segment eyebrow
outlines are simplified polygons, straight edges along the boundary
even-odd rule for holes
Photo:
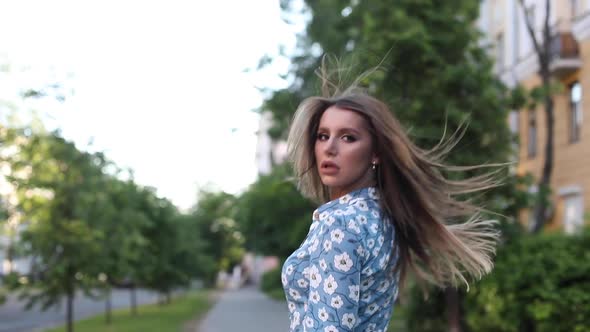
[[[355,134],[360,136],[361,134],[361,132],[353,128],[349,127],[343,127],[345,128],[340,128],[335,132],[339,133],[346,132],[351,132]],[[327,128],[323,127],[319,127],[317,132],[322,131],[331,131]]]

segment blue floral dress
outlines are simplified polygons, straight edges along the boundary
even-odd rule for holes
[[[357,190],[330,202],[324,204],[314,211],[313,218],[308,235],[301,245],[284,263],[281,275],[290,314],[290,331],[320,331],[324,332],[361,331],[386,332],[391,316],[393,304],[398,294],[398,274],[393,270],[398,257],[393,225],[383,215],[380,207],[378,194],[375,188],[370,187]]]

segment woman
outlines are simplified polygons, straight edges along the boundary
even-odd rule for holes
[[[478,213],[481,209],[466,202],[458,201],[455,196],[496,186],[491,174],[463,181],[452,181],[444,178],[440,172],[470,169],[443,165],[439,160],[453,144],[438,145],[436,151],[424,151],[413,144],[385,104],[361,91],[349,90],[335,98],[312,97],[307,99],[298,107],[289,135],[289,151],[303,194],[323,203],[313,214],[313,219],[308,235],[300,247],[283,263],[282,278],[291,318],[290,331],[386,331],[397,295],[407,273],[411,272],[419,278],[443,286],[466,282],[466,276],[481,277],[492,269],[491,257],[498,234],[493,229],[493,222],[481,219]],[[469,220],[460,225],[456,220]]]

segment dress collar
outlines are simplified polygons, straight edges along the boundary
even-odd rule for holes
[[[316,217],[323,212],[329,209],[343,206],[347,206],[351,205],[360,200],[378,200],[379,196],[378,192],[376,188],[372,186],[366,187],[355,190],[338,198],[325,203],[319,207],[314,211],[314,219],[318,219]]]

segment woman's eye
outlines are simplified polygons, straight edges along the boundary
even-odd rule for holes
[[[353,136],[349,135],[345,135],[341,138],[346,142],[352,142],[356,141],[356,138]]]
[[[317,139],[321,141],[329,139],[328,138],[328,136],[327,135],[322,133],[318,133],[317,135]]]

